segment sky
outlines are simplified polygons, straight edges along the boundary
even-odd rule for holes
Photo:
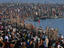
[[[64,0],[0,0],[0,3],[6,3],[11,2],[9,3],[14,2],[18,2],[23,3],[21,2],[28,3],[52,3],[57,4],[55,3],[60,4],[64,4]]]

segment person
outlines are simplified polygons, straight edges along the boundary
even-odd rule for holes
[[[14,48],[21,48],[21,41],[19,39],[15,44]]]
[[[4,44],[5,44],[4,48],[10,48],[10,43],[6,40],[8,39],[5,39]]]
[[[39,48],[44,48],[43,44],[43,40],[41,38],[40,41],[38,44]]]
[[[30,44],[30,48],[34,48],[34,46],[33,41],[35,40],[31,39]]]
[[[0,48],[4,48],[5,45],[1,38],[0,39]]]
[[[53,48],[51,47],[52,45],[52,40],[53,39],[49,38],[48,48]]]
[[[64,48],[64,38],[62,42],[62,47]]]
[[[48,48],[49,39],[46,37],[45,42],[46,40],[46,48]]]
[[[58,43],[57,48],[60,48],[62,46],[59,44]]]
[[[26,44],[25,40],[22,44],[22,47],[20,48],[26,48]]]
[[[26,43],[27,43],[27,48],[29,48],[30,42],[28,39]]]

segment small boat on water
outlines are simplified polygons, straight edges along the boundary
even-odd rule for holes
[[[57,16],[51,16],[50,19],[57,19],[59,17]]]
[[[55,19],[59,18],[57,17],[59,16],[55,16]]]
[[[41,16],[40,19],[47,19],[49,17],[47,16]]]

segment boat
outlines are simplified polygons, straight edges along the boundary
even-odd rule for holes
[[[49,17],[47,16],[41,16],[40,19],[47,19]]]

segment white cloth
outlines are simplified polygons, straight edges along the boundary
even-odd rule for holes
[[[8,40],[9,39],[8,36],[4,36],[6,37],[4,38]]]
[[[56,47],[60,48],[62,46],[59,45]]]
[[[13,32],[16,32],[16,28],[13,28]]]

